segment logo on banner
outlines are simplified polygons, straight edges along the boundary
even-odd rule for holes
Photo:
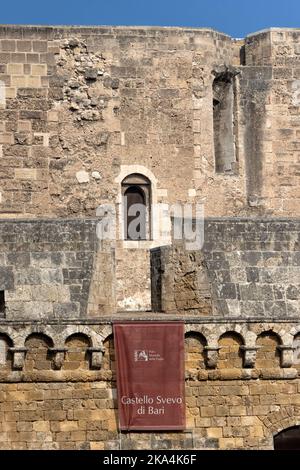
[[[134,360],[135,362],[139,362],[158,361],[163,361],[164,359],[159,353],[153,350],[135,350],[134,353]]]
[[[134,354],[134,358],[135,362],[145,361],[149,361],[149,355],[148,351],[144,350],[135,350]]]

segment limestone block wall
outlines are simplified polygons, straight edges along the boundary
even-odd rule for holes
[[[6,100],[0,111],[2,156],[1,163],[5,178],[0,189],[2,194],[1,211],[3,215],[66,216],[95,215],[96,208],[103,202],[116,202],[120,189],[116,180],[123,166],[141,165],[152,171],[158,181],[158,189],[164,190],[164,202],[188,201],[195,175],[194,150],[200,147],[200,124],[205,109],[208,116],[203,132],[211,136],[212,96],[210,89],[212,81],[211,71],[217,63],[232,62],[239,52],[232,49],[232,41],[228,36],[209,30],[186,30],[178,28],[138,28],[38,27],[2,26],[0,33],[0,79],[5,84]]]
[[[115,263],[114,244],[109,241],[101,244],[97,237],[97,219],[2,221],[0,225],[0,291],[4,291],[5,309],[1,313],[6,319],[15,320],[71,319],[98,318],[109,315],[115,316],[117,311],[139,311],[142,319],[145,315],[145,310],[150,310],[152,297],[152,310],[197,318],[278,319],[297,319],[299,315],[299,256],[300,226],[298,220],[260,219],[222,219],[206,219],[204,229],[204,245],[201,251],[188,251],[178,243],[152,251],[152,294],[150,287],[150,259],[148,250],[132,249],[124,252],[118,250]],[[142,309],[145,304],[150,307]]]
[[[140,311],[142,316],[143,312],[151,310],[151,286],[150,259],[149,249],[142,248],[130,249],[125,249],[121,247],[117,247],[116,252],[116,269],[115,273],[116,283],[116,303],[118,311]]]
[[[23,319],[40,320],[52,318],[62,319],[71,318],[84,318],[90,316],[104,314],[113,304],[113,290],[115,280],[113,276],[113,255],[110,249],[105,252],[104,248],[98,243],[95,220],[83,220],[7,221],[0,222],[0,290],[4,291],[5,301],[5,309],[0,313],[7,319],[21,320]]]
[[[255,173],[260,177],[260,195],[262,199],[261,204],[267,209],[272,210],[276,207],[277,214],[299,214],[299,196],[298,192],[299,180],[298,138],[299,134],[299,122],[298,118],[299,96],[299,30],[284,30],[273,28],[268,31],[248,37],[245,42],[246,66],[258,66],[256,78],[253,76],[256,86],[256,96],[266,96],[261,106],[255,104],[255,98],[252,106],[262,109],[258,114],[264,122],[263,142],[260,147],[260,152],[264,155],[261,161],[261,170]],[[269,184],[263,184],[267,179]]]
[[[152,310],[167,313],[176,313],[187,314],[206,317],[211,317],[213,313],[211,284],[207,267],[205,260],[200,250],[187,252],[182,244],[177,243],[171,247],[163,247],[151,250],[151,276]]]
[[[1,324],[0,383],[0,449],[155,449],[273,449],[273,436],[283,429],[300,424],[299,387],[299,323],[217,323],[186,324],[185,354],[187,427],[185,433],[119,433],[116,394],[114,346],[111,326],[99,323],[81,324],[53,322],[48,326],[7,322]],[[296,349],[293,355],[293,344]]]
[[[0,449],[218,449],[273,448],[273,436],[285,428],[300,424],[299,383],[299,257],[300,235],[299,217],[299,30],[267,30],[238,41],[212,30],[173,28],[0,26],[0,215],[0,290],[5,296],[5,307],[0,314]],[[113,319],[160,320],[186,320],[186,385],[187,429],[185,433],[118,433],[114,351],[111,323]],[[142,248],[119,240],[117,244],[99,243],[96,234],[96,208],[101,204],[111,204],[121,215],[121,179],[138,171],[150,180],[153,203],[203,203],[206,217],[204,246],[201,253],[186,252],[178,245],[160,249],[160,237],[155,238]],[[217,99],[229,89],[225,116],[230,111],[234,122],[230,123],[231,153],[222,165],[216,165],[214,113]],[[150,247],[154,250],[152,294],[154,310],[167,312],[146,312],[150,306]],[[219,94],[214,82],[231,76],[232,83]],[[142,312],[117,313],[118,309]]]
[[[202,251],[187,251],[179,243],[152,251],[152,292],[153,310],[194,317],[257,318],[267,319],[298,318],[299,306],[299,240],[300,228],[298,220],[261,219],[206,219],[204,230],[205,241]],[[151,303],[151,291],[149,283],[150,263],[148,250],[128,250],[124,256],[119,251],[115,262],[112,242],[100,243],[97,237],[97,219],[65,220],[4,221],[0,223],[1,258],[0,277],[0,290],[4,291],[6,308],[1,312],[3,318],[25,320],[93,318],[101,319],[102,315],[115,315],[117,310],[129,311],[140,310],[141,319],[145,314],[142,305]],[[118,301],[122,309],[116,307]]]
[[[204,245],[202,251],[189,251],[184,249],[184,245],[178,243],[152,251],[153,295],[153,305],[161,311],[172,313],[177,312],[198,316],[215,316],[229,318],[254,318],[269,319],[298,318],[300,309],[299,299],[300,256],[300,225],[298,220],[260,219],[206,219],[204,230]]]
[[[299,90],[298,55],[299,30],[272,30],[251,35],[239,42],[223,34],[204,29],[105,27],[57,27],[0,26],[0,86],[6,97],[0,106],[1,194],[0,210],[3,217],[46,216],[72,217],[93,216],[99,204],[119,201],[121,168],[133,169],[138,165],[151,172],[156,179],[159,202],[204,202],[207,216],[264,215],[268,214],[287,216],[299,214],[298,179],[298,98]],[[213,84],[216,77],[221,77],[228,70],[233,79],[232,128],[235,151],[234,171],[218,172],[215,160],[213,114]]]
[[[298,30],[271,30],[251,35],[244,40],[235,40],[223,34],[206,29],[110,27],[58,27],[0,26],[0,213],[2,218],[81,217],[95,217],[98,206],[106,203],[120,209],[122,178],[137,171],[150,178],[152,202],[166,204],[203,203],[206,216],[272,216],[293,217],[299,215],[298,113],[299,109]],[[118,280],[116,294],[118,309],[146,310],[150,308],[150,299],[146,291],[150,278],[148,258],[145,254],[137,259],[136,277],[127,283],[126,257],[135,257],[122,242],[116,252]],[[228,112],[232,115],[228,146],[232,172],[216,162],[214,112],[217,95],[213,84],[224,77],[231,80]],[[162,245],[158,236],[154,236],[148,249]],[[139,289],[140,272],[145,288]],[[137,300],[132,299],[131,290],[135,291]],[[219,142],[228,141],[221,134]]]

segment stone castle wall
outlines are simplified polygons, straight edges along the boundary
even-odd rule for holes
[[[299,381],[299,280],[300,214],[299,171],[300,99],[299,30],[272,29],[248,36],[244,41],[207,29],[108,27],[56,27],[0,26],[0,439],[0,448],[31,449],[218,449],[273,448],[273,435],[286,428],[300,424]],[[114,353],[111,324],[115,320],[159,320],[166,319],[186,322],[186,388],[187,430],[183,433],[118,433]],[[149,180],[152,204],[202,203],[206,212],[204,249],[190,252],[170,237],[171,214],[164,215],[165,238],[156,233],[159,218],[153,217],[151,238],[140,242],[124,241],[121,233],[115,242],[100,242],[97,236],[98,206],[105,204],[115,207],[118,224],[122,218],[122,180],[137,172]]]
[[[93,325],[82,327],[66,326],[62,335],[60,326],[19,328],[18,333],[23,339],[27,350],[22,370],[16,370],[13,357],[15,353],[11,347],[0,354],[0,416],[0,449],[105,449],[109,450],[134,449],[273,449],[273,435],[286,428],[300,423],[299,382],[299,349],[292,360],[292,367],[284,360],[287,344],[294,341],[299,345],[299,324],[289,331],[290,326],[283,324],[268,324],[263,327],[258,324],[242,328],[237,325],[210,324],[186,325],[186,399],[187,427],[185,433],[119,433],[116,394],[114,350],[110,327]],[[104,352],[101,368],[92,359],[91,345],[96,337],[102,337]],[[65,351],[63,360],[58,360],[57,350],[53,345],[59,337],[64,340]],[[249,347],[256,348],[256,358],[252,363],[246,362],[245,351],[250,351]],[[217,361],[213,362],[212,346],[219,348]]]
[[[299,215],[298,109],[299,105],[298,30],[272,30],[252,35],[238,41],[215,31],[202,29],[117,27],[113,28],[0,26],[0,86],[7,99],[0,106],[0,213],[2,218],[79,217],[95,217],[98,205],[109,203],[120,208],[122,178],[131,173],[142,173],[151,180],[153,203],[203,203],[206,216],[273,216],[294,217]],[[118,309],[148,310],[152,307],[149,295],[150,277],[148,249],[163,245],[158,235],[139,252],[134,253],[121,243],[116,250],[118,281],[116,287]],[[135,259],[136,273],[129,273],[124,259]],[[218,161],[219,145],[227,160]]]
[[[299,304],[300,254],[300,225],[298,220],[260,219],[206,219],[204,226],[204,244],[202,250],[188,251],[179,243],[152,250],[152,289],[153,311],[186,316],[212,318],[277,320],[298,318]],[[97,236],[97,219],[70,219],[66,220],[1,221],[0,226],[0,255],[2,264],[0,271],[0,290],[5,292],[5,309],[1,315],[8,320],[52,320],[101,319],[104,315],[112,318],[118,314],[116,308],[119,292],[114,288],[118,281],[126,284],[126,277],[133,278],[136,269],[135,255],[137,250],[133,250],[133,258],[123,257],[127,263],[125,279],[118,279],[119,273],[116,267],[114,242],[101,243]],[[145,260],[146,272],[150,271],[150,261]],[[144,285],[145,290],[150,297],[150,286]],[[135,291],[130,292],[134,300]],[[140,277],[140,283],[146,282]]]
[[[219,219],[207,219],[204,224],[204,242],[201,250],[186,250],[184,243],[175,241],[172,245],[152,250],[153,305],[164,312],[217,317],[246,319],[259,318],[263,321],[269,319],[298,318],[299,307],[300,253],[300,225],[298,219],[229,219],[224,217]]]
[[[272,30],[247,37],[245,41],[235,41],[227,36],[208,30],[169,28],[69,28],[0,26],[0,81],[5,84],[6,101],[1,110],[1,215],[8,216],[94,216],[99,203],[117,201],[119,189],[116,179],[124,167],[138,165],[151,171],[157,180],[157,201],[170,203],[196,200],[205,202],[207,216],[230,216],[263,213],[285,216],[299,215],[298,120],[299,96],[299,30]],[[234,124],[234,140],[236,159],[233,172],[216,173],[214,157],[213,112],[213,82],[224,66],[234,68],[235,83]]]

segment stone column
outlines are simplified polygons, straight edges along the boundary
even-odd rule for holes
[[[56,370],[60,370],[62,368],[65,357],[65,353],[67,352],[67,348],[62,348],[49,348],[49,350],[53,355],[53,363],[54,367]]]
[[[24,366],[26,354],[28,349],[26,348],[16,348],[12,347],[8,350],[12,353],[13,357],[13,369],[18,370],[22,370]]]
[[[289,368],[293,366],[294,360],[294,349],[296,349],[292,346],[286,346],[280,345],[279,347],[278,345],[278,350],[280,350],[281,354],[281,367],[284,368]]]
[[[253,368],[255,367],[257,351],[261,348],[258,346],[252,346],[254,347],[248,346],[241,346],[240,348],[244,353],[243,362],[244,368]]]
[[[206,354],[206,362],[208,367],[212,369],[214,369],[218,366],[217,365],[219,354],[220,347],[210,347],[206,346],[204,349]]]
[[[91,361],[90,359],[91,368],[95,369],[99,369],[101,368],[104,352],[105,351],[104,348],[95,348],[91,347],[86,350],[90,353],[90,355]]]

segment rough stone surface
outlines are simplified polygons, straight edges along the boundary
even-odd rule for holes
[[[299,123],[297,118],[299,103],[298,30],[273,30],[249,36],[244,40],[238,41],[209,29],[104,27],[76,28],[0,26],[0,80],[5,84],[6,100],[0,111],[0,146],[1,192],[0,212],[3,217],[93,217],[99,204],[114,203],[120,196],[120,182],[116,180],[124,167],[142,167],[151,171],[156,181],[157,201],[170,204],[191,202],[190,193],[194,202],[204,202],[206,216],[248,216],[267,215],[290,217],[299,216],[300,210],[298,146]],[[150,301],[144,289],[138,290],[140,270],[125,291],[134,288],[136,301],[128,294],[123,302],[118,302],[119,309],[129,304],[133,310],[150,309]],[[214,102],[224,100],[221,109],[227,133],[214,117]],[[226,142],[224,159],[218,164],[218,143]],[[121,257],[117,255],[120,277],[125,278]],[[230,87],[215,87],[213,82],[224,83],[231,79]],[[91,175],[95,168],[101,173],[101,181]],[[154,239],[151,248],[161,246],[159,239]],[[119,297],[123,297],[124,287],[120,282]],[[142,255],[137,264],[141,266],[146,256]],[[149,269],[145,285],[150,285]],[[77,174],[82,184],[78,188]]]
[[[111,290],[112,280],[110,272],[113,265],[113,255],[111,251],[105,252],[98,242],[96,234],[96,220],[74,219],[76,220],[12,221],[0,221],[0,257],[2,265],[0,269],[0,290],[5,290],[6,310],[6,318],[10,320],[19,320],[26,318],[37,320],[58,318],[62,319],[71,318],[85,318],[88,313],[91,317],[96,308],[98,313],[105,312],[112,300]],[[99,269],[105,278],[104,280],[99,277]]]
[[[300,424],[300,318],[300,248],[299,135],[300,82],[299,45],[300,30],[272,29],[237,40],[209,29],[114,27],[41,27],[2,25],[0,29],[0,85],[5,91],[5,100],[0,105],[0,282],[1,299],[0,326],[0,449],[273,449],[273,436],[283,430]],[[185,433],[120,433],[117,428],[115,361],[111,322],[115,320],[167,320],[185,320],[186,336],[186,391],[187,429]],[[150,237],[145,241],[124,241],[122,183],[130,175],[141,175],[148,180],[152,206],[149,210]],[[170,212],[156,213],[156,204],[176,204],[204,204],[206,218],[203,250],[186,251],[184,246],[172,240]],[[105,218],[104,204],[107,211],[115,211],[119,235],[116,241],[101,241],[96,237]],[[160,220],[163,234],[157,231]]]
[[[204,230],[205,238],[202,251],[185,251],[184,246],[178,243],[172,246],[152,250],[152,294],[154,310],[164,311],[170,313],[180,312],[206,316],[214,315],[218,317],[233,318],[256,318],[267,319],[298,318],[300,307],[300,292],[299,288],[300,270],[300,224],[298,220],[267,219],[263,220],[243,219],[206,219]]]
[[[100,325],[78,326],[66,325],[63,335],[59,324],[46,327],[20,327],[14,339],[22,337],[27,349],[23,372],[12,372],[11,357],[9,353],[6,361],[0,365],[1,425],[1,435],[0,448],[8,449],[207,449],[273,449],[273,435],[285,428],[299,423],[300,413],[298,396],[300,367],[284,371],[280,367],[278,352],[279,336],[273,331],[262,331],[261,325],[254,324],[243,331],[233,325],[223,328],[210,324],[186,326],[186,389],[187,429],[185,433],[128,433],[120,435],[117,429],[115,366],[113,343],[110,335],[111,329]],[[246,338],[248,328],[255,341],[261,347],[255,370],[243,369],[240,353],[242,341],[249,343],[250,337]],[[92,371],[85,351],[101,336],[105,350],[101,371]],[[210,342],[209,329],[214,333],[220,348],[217,370],[207,368],[205,356],[205,345]],[[47,352],[57,341],[65,345],[66,351],[61,371],[54,370],[51,356]],[[265,325],[284,334],[285,325]],[[2,325],[2,329],[9,331],[10,326]]]
[[[76,178],[79,183],[89,183],[89,174],[85,171],[83,170],[76,173]]]
[[[2,148],[1,169],[5,175],[1,185],[2,200],[0,210],[3,215],[62,216],[94,216],[96,208],[103,202],[114,201],[119,191],[116,180],[122,165],[142,165],[152,171],[157,180],[157,189],[168,190],[167,202],[189,201],[189,190],[195,190],[199,199],[207,198],[209,215],[230,215],[251,212],[244,189],[245,175],[241,157],[240,174],[228,179],[228,175],[216,175],[214,169],[214,154],[212,92],[213,76],[212,71],[224,64],[239,66],[239,50],[241,46],[225,35],[209,30],[170,28],[63,28],[45,27],[35,28],[2,26],[1,30],[0,61],[3,67],[0,77],[6,84],[6,106],[0,112],[0,118],[4,126],[0,136]],[[76,181],[76,173],[83,170],[90,174],[96,168],[102,173],[101,189],[95,179],[86,180],[79,190]],[[238,146],[243,147],[243,126]],[[172,158],[172,171],[166,171]],[[221,199],[216,204],[216,193]],[[215,191],[222,186],[222,193]],[[226,201],[222,199],[227,192]]]

